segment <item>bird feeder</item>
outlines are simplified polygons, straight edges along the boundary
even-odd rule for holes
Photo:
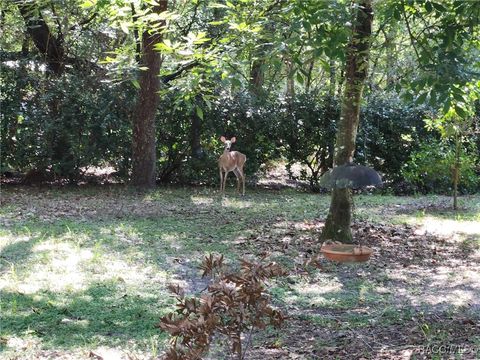
[[[324,187],[330,189],[343,189],[345,188],[356,189],[373,186],[379,186],[383,185],[380,175],[374,170],[366,166],[356,164],[352,162],[334,168],[325,173],[320,179],[319,184]],[[368,260],[373,251],[373,249],[360,245],[345,244],[340,242],[333,242],[327,241],[322,246],[320,250],[327,259],[340,262],[364,262]]]

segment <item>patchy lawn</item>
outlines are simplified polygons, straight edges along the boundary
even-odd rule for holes
[[[480,355],[480,195],[461,198],[462,209],[456,213],[450,210],[451,199],[446,197],[403,197],[359,195],[355,199],[355,240],[375,249],[372,259],[364,264],[349,265],[332,263],[321,258],[317,267],[305,268],[304,263],[319,250],[318,236],[328,209],[329,197],[286,190],[278,191],[248,191],[245,198],[235,197],[232,192],[223,198],[208,188],[162,189],[144,195],[119,186],[108,187],[60,188],[4,187],[1,192],[0,227],[0,357],[7,359],[76,359],[95,358],[153,359],[159,357],[167,345],[168,337],[155,326],[161,317],[175,307],[166,287],[171,282],[179,282],[192,294],[206,287],[196,267],[207,252],[223,253],[231,264],[241,256],[251,257],[266,253],[290,270],[289,276],[271,285],[270,292],[276,305],[291,317],[283,329],[256,334],[253,348],[248,355],[248,359],[383,358],[441,358],[447,356],[469,359]],[[213,358],[223,358],[218,350]]]

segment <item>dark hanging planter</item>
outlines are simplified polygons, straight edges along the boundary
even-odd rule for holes
[[[339,188],[346,188],[355,189],[373,186],[380,186],[383,184],[380,176],[374,169],[361,165],[356,165],[354,162],[335,167],[324,174],[319,181],[319,184],[323,187],[330,189]]]
[[[330,170],[321,177],[319,184],[324,187],[329,189],[340,188],[346,188],[355,189],[372,186],[382,186],[382,181],[380,175],[374,170],[368,167],[351,163],[335,167]],[[363,262],[367,261],[373,252],[373,249],[360,245],[344,244],[340,242],[331,243],[327,241],[322,246],[320,250],[327,259],[340,262]]]

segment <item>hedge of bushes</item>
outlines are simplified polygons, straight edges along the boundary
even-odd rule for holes
[[[299,94],[294,99],[270,98],[259,99],[246,93],[232,94],[225,90],[209,107],[201,103],[196,104],[203,109],[203,118],[188,105],[183,106],[174,93],[163,95],[157,118],[158,160],[158,182],[201,184],[216,184],[218,175],[216,161],[223,147],[218,138],[222,135],[238,137],[237,147],[248,156],[247,174],[252,177],[266,161],[280,158],[286,161],[288,170],[294,163],[301,163],[304,169],[298,177],[307,181],[313,191],[319,191],[318,178],[332,163],[336,122],[339,117],[338,99],[310,94]],[[4,69],[1,81],[2,124],[1,133],[1,170],[26,172],[33,169],[44,170],[75,182],[85,167],[112,165],[123,180],[128,181],[131,152],[131,112],[135,98],[135,89],[128,83],[99,82],[95,77],[67,75],[56,79],[39,78],[25,66]],[[373,167],[381,172],[394,191],[448,192],[450,187],[448,161],[441,160],[449,157],[449,143],[440,143],[437,135],[425,129],[423,120],[428,112],[426,108],[402,103],[397,96],[376,93],[369,96],[363,104],[357,142],[356,161]],[[478,175],[477,138],[464,144],[463,161],[471,167],[465,173],[460,191],[470,192],[479,191]]]

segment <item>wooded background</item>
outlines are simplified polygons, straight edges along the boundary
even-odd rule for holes
[[[1,170],[4,175],[20,172],[32,180],[78,182],[89,167],[113,166],[118,180],[151,187],[156,183],[216,184],[218,175],[216,161],[222,149],[219,139],[221,135],[238,137],[236,148],[248,156],[246,171],[249,179],[271,161],[282,160],[289,170],[295,162],[304,165],[299,179],[307,180],[312,190],[319,191],[318,178],[332,165],[335,139],[346,78],[347,48],[364,2],[336,1],[296,1],[280,0],[196,1],[98,0],[72,1],[62,0],[10,1],[2,0],[1,75]],[[479,29],[480,1],[373,1],[373,28],[369,38],[369,66],[363,93],[355,156],[355,162],[371,166],[383,174],[390,190],[399,193],[451,191],[453,164],[459,165],[461,193],[480,190],[479,175],[480,54]]]

